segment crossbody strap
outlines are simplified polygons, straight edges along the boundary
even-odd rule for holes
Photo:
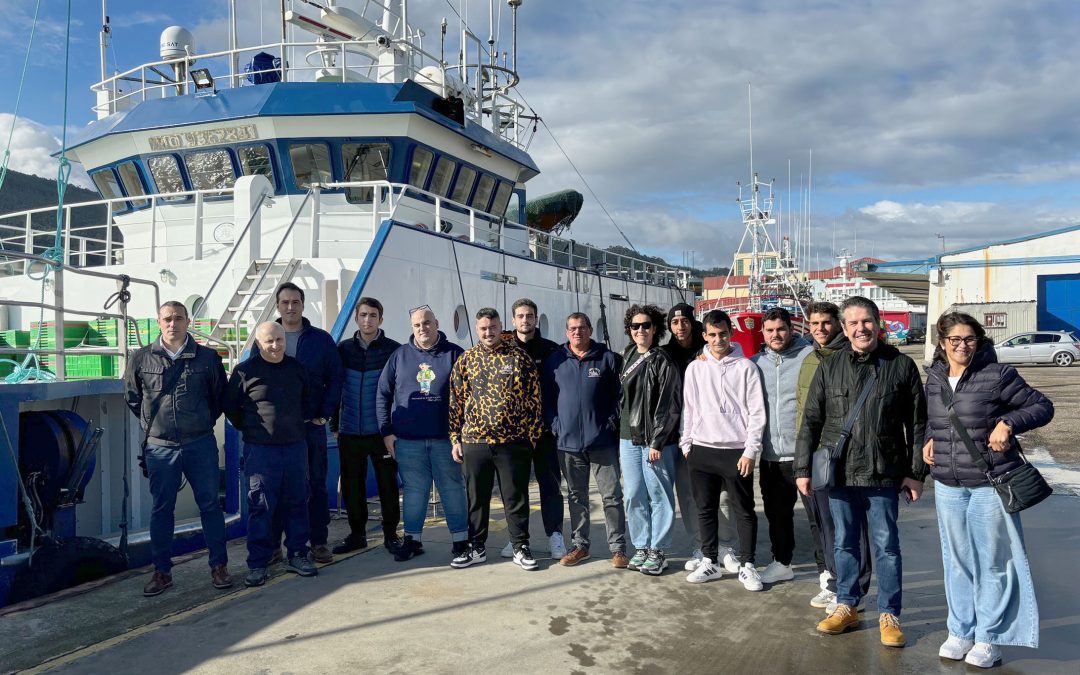
[[[877,365],[865,383],[854,406],[850,412],[848,417],[842,430],[838,441],[834,448],[834,457],[838,459],[845,449],[855,422],[865,404],[876,382],[878,372],[884,364],[884,359],[879,358]]]
[[[633,363],[621,376],[622,381],[626,381],[634,371],[638,368],[655,353],[654,349],[640,356],[638,360]]]
[[[991,468],[977,448],[958,416],[954,408],[951,387],[947,384],[943,384],[940,389],[941,398],[944,402],[949,413],[950,422],[954,430],[960,438],[976,464],[988,479],[991,479]]]

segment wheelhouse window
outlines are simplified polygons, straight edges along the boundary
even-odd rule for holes
[[[195,152],[185,155],[185,165],[193,187],[196,190],[230,189],[235,185],[236,176],[230,156],[227,150],[215,150]]]
[[[434,159],[433,153],[423,148],[418,147],[413,150],[412,160],[410,165],[409,184],[422,189],[424,188]]]
[[[293,144],[289,145],[289,151],[296,187],[306,189],[314,183],[331,183],[332,177],[329,149],[325,144],[306,143],[308,144]]]
[[[507,208],[511,197],[513,193],[513,185],[506,181],[501,181],[498,186],[490,212],[495,215],[502,217],[506,215]],[[517,219],[517,211],[516,208],[510,219],[516,221]]]
[[[242,175],[265,175],[272,185],[276,186],[269,147],[263,145],[244,146],[237,150]]]
[[[451,200],[459,203],[466,204],[476,179],[476,170],[466,166],[462,166],[460,170],[451,196]]]
[[[475,193],[470,203],[473,208],[486,212],[490,204],[491,198],[495,185],[495,178],[487,174],[482,174],[479,179]]]
[[[437,162],[434,171],[429,187],[429,191],[441,197],[447,197],[455,167],[455,163],[451,160],[445,157],[440,157]]]
[[[148,163],[150,172],[157,187],[157,191],[161,193],[169,193],[182,192],[186,190],[178,161],[174,155],[161,155],[149,158]],[[173,197],[162,199],[166,201],[182,201],[187,197]]]
[[[112,170],[108,169],[91,174],[91,178],[104,199],[116,199],[122,197],[118,182]]]
[[[117,166],[117,172],[120,178],[121,183],[126,193],[129,197],[133,197],[145,195],[146,193],[139,171],[134,162],[125,162]],[[145,199],[131,199],[132,208],[142,208],[148,205],[149,201]]]
[[[342,145],[342,163],[345,170],[344,181],[349,182],[380,181],[387,181],[390,158],[390,145],[385,143],[365,144],[347,143]],[[374,192],[372,187],[352,187],[346,189],[346,199],[351,203],[372,202]]]

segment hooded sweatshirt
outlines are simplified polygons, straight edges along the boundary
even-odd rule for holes
[[[764,350],[751,358],[762,374],[768,422],[763,437],[763,460],[776,461],[793,461],[796,436],[797,386],[803,361],[812,350],[810,344],[801,337],[796,337],[786,348],[778,352],[766,346]]]
[[[797,392],[796,433],[801,428],[804,411],[804,407],[811,383],[822,361],[843,348],[849,343],[848,339],[841,330],[837,335],[824,346],[816,347],[803,359],[798,377]]]
[[[749,359],[745,358],[740,345],[732,344],[731,352],[718,360],[709,349],[704,349],[705,361],[693,361],[688,365],[684,381],[683,426],[680,446],[684,454],[689,454],[692,445],[724,449],[743,449],[743,456],[756,461],[761,452],[762,436],[766,423],[765,401],[759,371]]]
[[[449,437],[448,417],[450,393],[450,378],[453,366],[464,350],[459,346],[448,341],[444,333],[440,330],[435,344],[427,350],[417,345],[414,337],[393,352],[379,378],[376,400],[376,412],[380,434],[385,437],[391,435],[410,440],[445,439]]]

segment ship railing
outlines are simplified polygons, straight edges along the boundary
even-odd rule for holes
[[[123,110],[138,102],[187,95],[212,95],[216,90],[258,85],[257,80],[288,82],[357,82],[394,83],[411,79],[427,86],[441,89],[444,98],[453,95],[463,98],[465,116],[480,124],[485,113],[491,113],[490,131],[521,148],[526,147],[530,126],[519,124],[526,108],[508,93],[519,78],[505,67],[486,63],[470,63],[463,67],[449,66],[414,42],[396,40],[388,53],[377,38],[362,40],[273,42],[146,63],[116,74],[93,85],[91,90],[109,93],[91,108],[101,118]],[[235,65],[244,60],[252,64],[254,56],[264,52],[282,58],[273,68],[242,70]],[[206,69],[212,78],[210,88],[199,91],[189,73],[198,69]],[[439,75],[438,80],[422,69],[435,67]],[[379,54],[393,53],[393,60],[381,60]],[[464,77],[460,79],[454,73],[463,71]]]
[[[126,339],[128,322],[132,320],[127,313],[128,302],[118,295],[116,304],[106,302],[103,309],[80,309],[66,306],[64,293],[66,276],[70,274],[116,281],[117,291],[127,291],[130,285],[148,286],[152,290],[154,306],[159,307],[161,303],[159,285],[152,280],[71,267],[55,266],[53,261],[40,255],[3,249],[0,253],[0,259],[16,260],[40,270],[50,269],[50,275],[42,281],[46,291],[51,291],[51,302],[45,302],[45,291],[39,301],[25,301],[0,298],[0,307],[19,307],[40,310],[44,319],[44,312],[51,312],[56,337],[54,347],[24,348],[3,346],[5,354],[15,355],[38,354],[55,354],[54,372],[56,380],[65,380],[65,354],[74,350],[65,347],[64,322],[67,315],[91,317],[98,319],[115,319],[124,323],[125,329],[117,332],[117,346],[78,346],[77,353],[81,355],[96,355],[117,356],[119,360],[119,372],[123,372],[129,353],[128,339]],[[120,312],[107,311],[114,307]]]
[[[218,189],[131,196],[68,204],[62,208],[63,264],[84,267],[123,263],[124,251],[148,251],[149,263],[157,262],[163,251],[171,246],[161,243],[161,231],[171,217],[165,208],[176,202],[192,199],[194,216],[184,215],[184,219],[193,218],[194,242],[174,245],[185,248],[194,247],[194,259],[199,260],[205,255],[207,240],[213,241],[212,228],[233,221],[233,213],[208,214],[204,211],[205,201],[232,196],[233,188]],[[39,254],[53,247],[56,223],[56,206],[49,206],[0,215],[0,250]],[[144,247],[126,246],[116,227],[115,215],[125,211],[124,222],[126,226],[148,225],[148,244]],[[29,265],[24,259],[8,258],[0,262],[0,276],[24,273]],[[129,211],[133,205],[139,210]]]
[[[321,233],[322,216],[356,216],[356,211],[333,211],[324,209],[320,201],[321,189],[370,188],[374,197],[371,211],[372,235],[383,220],[394,218],[403,202],[415,209],[431,208],[433,223],[408,223],[414,226],[455,237],[461,240],[494,248],[584,272],[600,274],[646,284],[679,287],[682,269],[618,253],[509,221],[504,217],[482,211],[411,185],[384,181],[362,181],[315,184],[312,190],[311,218],[312,256],[317,258],[322,244],[370,242],[370,237],[358,240],[324,239]],[[465,225],[466,231],[458,233],[457,225]]]

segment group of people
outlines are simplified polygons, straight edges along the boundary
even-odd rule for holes
[[[1014,435],[1050,422],[1054,407],[1011,367],[995,363],[993,347],[975,318],[950,312],[937,321],[938,348],[925,387],[914,361],[880,339],[878,307],[862,296],[807,307],[808,338],[797,336],[790,313],[778,307],[763,314],[761,352],[747,356],[733,339],[734,323],[722,310],[709,311],[698,322],[690,305],[632,305],[623,317],[630,344],[621,355],[594,340],[590,316],[576,311],[565,318],[565,343],[557,344],[539,335],[537,303],[525,297],[512,305],[513,330],[504,331],[498,311],[487,307],[476,312],[476,345],[466,350],[448,340],[430,306],[409,309],[412,337],[402,345],[381,331],[384,309],[376,298],[361,297],[354,310],[357,332],[339,344],[303,317],[304,291],[287,283],[277,289],[278,322],[258,325],[253,353],[226,380],[219,356],[187,334],[188,314],[178,301],[160,307],[161,339],[134,354],[126,374],[128,403],[146,430],[145,455],[154,505],[150,532],[155,571],[143,594],[156,595],[172,585],[170,554],[176,492],[186,475],[200,509],[214,587],[230,587],[212,426],[222,412],[242,434],[248,497],[248,586],[262,585],[276,559],[301,576],[317,575],[316,563],[367,546],[366,470],[370,458],[378,487],[384,544],[400,562],[423,554],[423,529],[433,482],[439,493],[452,543],[450,567],[463,568],[486,562],[491,497],[497,479],[510,541],[501,553],[526,571],[540,568],[529,544],[529,482],[535,474],[550,557],[570,567],[590,558],[590,473],[601,497],[611,566],[659,576],[668,567],[677,504],[691,544],[686,581],[700,585],[732,573],[749,592],[794,578],[795,506],[801,495],[811,531],[820,587],[809,603],[826,611],[816,630],[833,635],[858,627],[858,609],[876,567],[880,638],[883,645],[902,648],[902,560],[897,522],[899,500],[917,501],[928,473],[935,478],[949,611],[948,636],[940,655],[985,667],[1000,660],[999,644],[1038,646],[1038,616],[1018,515],[1006,513],[989,482],[1024,462]],[[350,533],[333,547],[328,546],[327,429],[337,435]],[[842,446],[830,489],[812,489],[814,450]],[[756,564],[755,468],[771,545],[771,561],[760,570]],[[961,420],[991,470],[984,472],[955,432],[951,415]],[[563,537],[565,479],[570,525],[569,547]]]

